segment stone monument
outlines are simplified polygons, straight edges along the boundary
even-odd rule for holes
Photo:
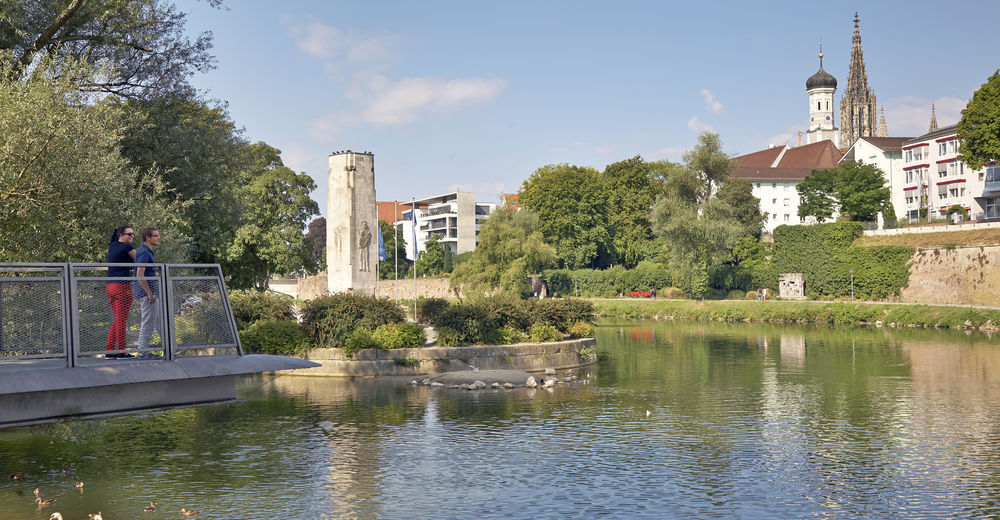
[[[358,153],[347,150],[329,155],[329,185],[327,203],[327,284],[330,293],[351,292],[373,295],[375,288],[378,260],[378,235],[380,231],[376,215],[376,203],[374,181],[374,158],[371,152]]]
[[[779,275],[779,296],[783,299],[803,300],[805,297],[804,290],[805,286],[804,273],[785,273]]]

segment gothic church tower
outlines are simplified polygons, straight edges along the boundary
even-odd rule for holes
[[[846,88],[841,103],[841,148],[849,148],[859,137],[876,136],[877,126],[876,97],[869,87],[862,54],[858,15],[856,12],[854,20],[854,29],[850,68]]]
[[[840,134],[834,123],[833,117],[834,111],[834,95],[837,85],[836,79],[824,70],[822,64],[823,55],[821,43],[819,56],[820,64],[819,71],[807,79],[806,85],[810,106],[810,118],[809,129],[806,133],[806,140],[807,144],[815,143],[824,140],[831,140],[839,147]]]

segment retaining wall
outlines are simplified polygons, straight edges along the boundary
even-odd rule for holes
[[[920,249],[914,255],[911,261],[908,287],[902,288],[899,301],[917,303],[960,304],[996,306],[1000,303],[1000,246],[968,246],[966,247]]]
[[[550,343],[456,347],[433,347],[387,350],[367,349],[356,352],[349,358],[342,349],[324,348],[311,350],[305,358],[322,366],[305,370],[295,370],[283,373],[289,375],[340,377],[371,376],[411,376],[433,374],[452,371],[468,371],[470,364],[482,370],[511,369],[530,371],[541,371],[547,368],[566,369],[596,363],[596,340],[592,338],[583,338]]]

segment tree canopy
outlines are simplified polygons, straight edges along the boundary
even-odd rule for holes
[[[523,183],[519,195],[519,204],[537,215],[539,229],[546,243],[554,245],[559,262],[568,268],[601,267],[607,266],[613,254],[613,246],[608,225],[608,200],[605,185],[599,172],[593,168],[558,164],[540,167]]]
[[[801,199],[798,215],[802,217],[813,216],[820,222],[830,219],[835,211],[854,221],[874,221],[881,212],[885,211],[889,203],[890,191],[886,184],[884,173],[874,165],[851,161],[840,165],[837,169],[825,170],[814,170],[796,187]]]
[[[649,211],[653,201],[652,178],[652,167],[639,156],[608,165],[603,172],[604,181],[607,187],[609,232],[612,238],[612,250],[615,254],[617,261],[629,268],[635,267],[644,257],[644,246],[652,237],[651,225],[649,219]]]
[[[973,169],[980,169],[992,161],[1000,160],[1000,70],[997,70],[973,95],[966,107],[962,112],[962,116],[957,126],[957,134],[961,141],[959,152],[961,159]]]

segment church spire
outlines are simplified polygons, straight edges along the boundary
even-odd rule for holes
[[[862,52],[858,13],[855,13],[850,66],[846,88],[841,103],[842,145],[846,147],[850,146],[860,137],[877,135],[876,119],[876,97],[869,87]]]
[[[884,113],[884,105],[880,110],[880,114],[878,126],[876,136],[879,137],[888,137],[887,128]]]
[[[934,104],[932,102],[932,108],[930,121],[929,128],[928,132],[933,132],[938,130],[938,125],[936,117]]]

